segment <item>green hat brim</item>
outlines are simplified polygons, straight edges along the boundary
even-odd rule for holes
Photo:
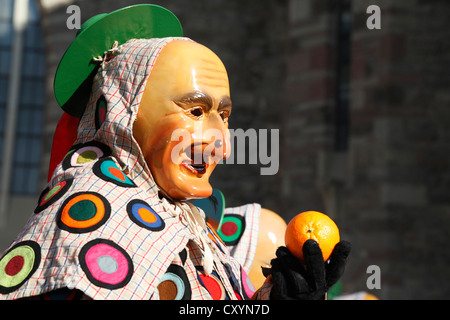
[[[168,37],[182,37],[183,33],[180,22],[172,12],[160,6],[147,4],[128,6],[110,13],[97,15],[85,22],[74,40],[67,49],[58,66],[54,81],[54,91],[57,102],[67,114],[77,117],[81,117],[89,98],[93,79],[98,68],[98,63],[93,62],[94,57],[103,56],[105,52],[110,49],[115,41],[120,45],[131,39],[144,39]]]

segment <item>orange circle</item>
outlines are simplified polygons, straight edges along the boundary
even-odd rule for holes
[[[339,229],[333,220],[326,215],[322,213],[314,211],[309,211],[298,214],[290,221],[285,232],[285,242],[286,246],[300,261],[304,262],[303,251],[303,245],[307,240],[312,239],[318,243],[323,255],[324,261],[328,260],[335,246],[340,240]]]
[[[126,178],[122,171],[114,167],[109,167],[108,169],[111,174],[119,180],[123,182],[126,181]]]
[[[75,197],[68,202],[63,209],[61,215],[61,221],[67,226],[73,228],[83,229],[88,228],[100,222],[103,218],[105,213],[105,209],[104,204],[101,199],[93,195],[89,194],[84,194]],[[91,218],[87,220],[81,221],[73,219],[69,214],[70,208],[75,204],[84,200],[88,200],[94,203],[95,207],[96,207],[96,211],[95,215]]]
[[[139,208],[138,211],[138,213],[142,220],[148,223],[153,223],[157,221],[157,217],[149,210],[145,208]]]

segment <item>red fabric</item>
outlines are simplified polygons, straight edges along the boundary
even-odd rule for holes
[[[77,135],[77,129],[80,119],[72,116],[66,113],[64,113],[57,124],[53,139],[51,155],[49,167],[48,177],[48,181],[50,181],[54,171],[56,167],[63,159],[73,144],[76,139]]]
[[[203,282],[203,283],[207,290],[210,294],[213,300],[221,300],[223,296],[224,293],[223,288],[215,278],[206,275],[200,274],[199,275],[199,276]]]
[[[24,265],[25,261],[25,259],[20,255],[16,255],[8,262],[4,270],[5,270],[5,273],[10,276],[14,276],[21,271]]]
[[[238,230],[238,228],[237,224],[231,221],[228,221],[223,224],[221,228],[222,233],[226,236],[231,236],[235,234]]]

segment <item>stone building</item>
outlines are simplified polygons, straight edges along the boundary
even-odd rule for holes
[[[222,0],[163,1],[151,1],[175,13],[182,23],[185,35],[209,47],[221,57],[229,73],[233,106],[230,128],[255,129],[259,142],[266,128],[268,134],[279,131],[279,144],[271,146],[269,152],[278,150],[278,174],[262,175],[263,160],[255,140],[247,145],[246,164],[225,163],[218,166],[212,180],[215,187],[223,190],[228,207],[256,201],[281,215],[287,221],[300,211],[315,210],[329,214],[339,225],[342,238],[352,241],[354,248],[342,283],[344,292],[367,291],[382,299],[446,299],[450,291],[450,286],[446,285],[450,255],[446,249],[450,219],[450,129],[449,88],[450,42],[446,19],[450,11],[447,1],[397,0],[372,1],[360,0],[270,0],[248,1]],[[68,5],[78,5],[82,22],[94,15],[144,1],[106,0],[100,1],[36,0],[45,56],[45,101],[43,107],[42,143],[39,188],[25,195],[11,191],[4,221],[0,226],[2,251],[24,223],[33,209],[41,188],[45,185],[53,131],[61,113],[53,95],[53,77],[59,60],[77,32],[67,28]],[[366,10],[371,4],[380,7],[380,28],[369,29],[368,20],[374,12]],[[372,265],[380,267],[380,289],[367,287]],[[256,151],[259,157],[254,165],[248,161]]]
[[[445,280],[450,259],[445,243],[450,238],[446,230],[450,220],[449,148],[449,78],[446,66],[449,62],[449,34],[446,22],[450,7],[445,1],[298,1],[290,1],[290,21],[286,84],[286,110],[290,111],[281,123],[285,135],[283,141],[286,145],[281,147],[284,171],[281,176],[281,203],[286,207],[285,218],[297,210],[322,209],[335,218],[344,236],[355,245],[344,281],[350,291],[367,290],[367,281],[371,275],[367,268],[372,265],[379,266],[381,273],[381,289],[370,291],[381,298],[408,299],[447,299],[450,289]],[[376,3],[380,9],[381,29],[370,29],[366,23],[372,13],[367,13],[367,8]]]

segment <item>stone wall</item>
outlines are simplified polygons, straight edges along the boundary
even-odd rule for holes
[[[442,1],[378,1],[382,14],[381,30],[369,30],[366,26],[366,8],[375,1],[354,1],[352,10],[354,21],[352,45],[351,112],[351,142],[347,157],[347,167],[350,171],[345,183],[343,198],[342,224],[356,245],[353,257],[357,262],[348,272],[349,282],[356,286],[356,279],[364,280],[367,265],[375,264],[381,267],[381,289],[378,296],[397,299],[446,298],[450,290],[445,283],[450,256],[445,248],[450,211],[449,182],[449,114],[449,77],[445,67],[450,61],[448,36],[450,31],[445,26],[450,6]],[[361,281],[358,287],[363,288],[365,284]]]
[[[287,219],[296,212],[313,209],[323,210],[336,220],[344,237],[352,242],[354,246],[348,269],[343,280],[343,290],[350,292],[362,290],[367,291],[368,265],[378,265],[381,271],[381,289],[370,292],[381,298],[407,299],[426,298],[445,298],[450,289],[444,285],[450,258],[445,248],[450,211],[449,202],[449,114],[449,78],[446,66],[450,62],[448,32],[445,26],[450,7],[445,1],[351,1],[352,32],[351,39],[349,134],[347,148],[337,149],[335,142],[338,113],[336,96],[339,87],[337,51],[338,4],[346,2],[291,0],[286,85],[286,118],[282,120],[284,137],[282,151],[283,170],[281,174],[283,214]],[[367,29],[366,22],[369,16],[366,12],[367,6],[377,4],[381,9],[381,29]]]

